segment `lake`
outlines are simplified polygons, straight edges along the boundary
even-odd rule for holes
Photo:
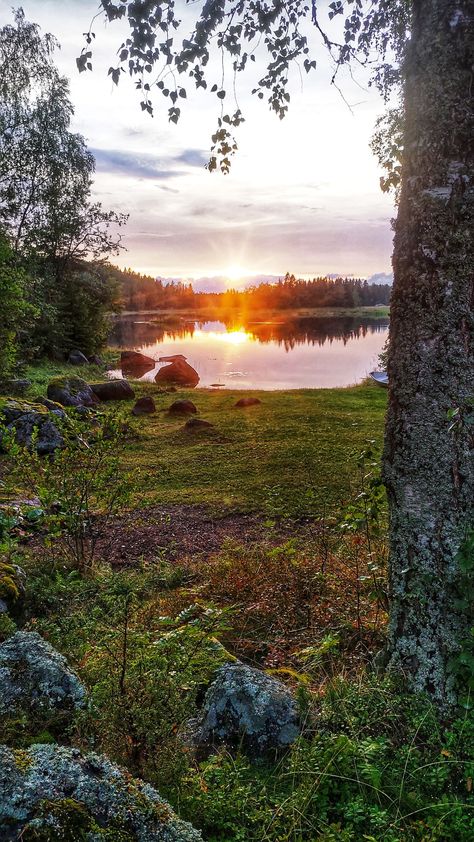
[[[140,379],[152,381],[161,364],[157,358],[174,354],[183,354],[200,375],[199,387],[225,387],[235,389],[263,389],[268,390],[325,387],[345,387],[359,382],[372,370],[378,367],[377,358],[387,338],[389,322],[387,318],[381,319],[345,316],[273,318],[267,321],[232,318],[225,321],[178,320],[161,322],[155,316],[134,314],[115,318],[109,344],[114,347],[141,351],[157,361],[155,367],[143,373]],[[119,377],[127,373],[118,369],[110,374]]]

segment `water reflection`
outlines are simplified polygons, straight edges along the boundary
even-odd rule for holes
[[[221,321],[207,321],[178,319],[162,322],[136,315],[116,318],[109,343],[117,347],[140,350],[157,360],[161,355],[181,353],[200,374],[202,387],[217,383],[237,388],[290,388],[349,385],[363,378],[374,365],[385,341],[388,329],[388,319],[341,317],[299,317],[254,321],[233,316]],[[145,368],[141,371],[126,369],[116,374],[153,380],[161,364],[157,363],[153,368]]]

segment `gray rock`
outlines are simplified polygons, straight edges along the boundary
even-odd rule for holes
[[[68,418],[64,410],[60,404],[46,397],[39,397],[36,402],[44,406],[51,412],[57,416],[63,419]]]
[[[70,377],[59,377],[50,382],[47,389],[47,396],[50,400],[58,403],[64,406],[93,406],[97,404],[99,400],[87,382],[81,378],[76,376]]]
[[[87,357],[78,349],[75,349],[70,351],[69,355],[67,360],[69,364],[77,366],[88,365],[89,361]]]
[[[31,385],[31,381],[27,379],[10,379],[12,380],[3,381],[1,384],[1,388],[4,393],[15,396],[20,396],[24,395]]]
[[[2,599],[0,599],[0,615],[3,614],[8,614],[9,612],[8,606],[6,602]]]
[[[128,400],[135,397],[135,394],[132,388],[126,379],[118,379],[116,380],[111,380],[101,383],[95,384],[91,384],[91,388],[96,397],[102,401]]]
[[[0,417],[7,430],[14,433],[17,443],[24,447],[32,448],[33,434],[35,433],[35,445],[37,452],[41,455],[51,454],[58,448],[63,446],[64,440],[49,410],[40,404],[35,404],[27,402],[10,400],[5,403],[1,410]]]
[[[83,706],[85,698],[85,690],[79,679],[68,666],[66,659],[36,632],[19,631],[0,645],[0,715],[11,714],[21,710],[29,712],[64,711],[72,711]]]
[[[102,829],[108,829],[110,839],[114,838],[112,830],[126,831],[138,842],[202,842],[201,834],[178,818],[168,803],[149,785],[135,779],[104,757],[93,754],[83,755],[76,749],[50,745],[35,745],[27,750],[15,751],[6,746],[0,746],[0,839],[7,842],[20,839],[25,831],[44,830],[50,833],[50,839],[72,839],[71,826],[60,820],[53,806],[63,801],[66,808],[76,807],[73,815],[80,815],[84,838],[91,842],[101,842],[102,834],[93,828],[91,820]]]
[[[242,746],[250,755],[257,756],[289,746],[298,736],[300,729],[296,700],[281,682],[254,668],[239,663],[224,666],[219,669],[216,678],[207,691],[200,716],[190,726],[192,741],[199,749],[209,751],[213,746],[223,744],[235,748]]]

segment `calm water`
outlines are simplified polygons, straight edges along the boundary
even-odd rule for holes
[[[183,354],[200,375],[199,388],[219,384],[224,387],[236,389],[276,389],[347,386],[358,382],[377,366],[377,357],[383,347],[388,331],[388,319],[337,317],[300,318],[285,320],[232,322],[214,321],[184,321],[172,326],[153,321],[153,316],[136,315],[117,318],[114,324],[110,344],[117,347],[139,350],[156,360],[161,356]],[[162,364],[157,362],[155,367],[145,372],[138,372],[143,380],[152,380]],[[131,375],[117,369],[111,376]]]

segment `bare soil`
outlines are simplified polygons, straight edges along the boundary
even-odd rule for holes
[[[231,513],[217,516],[209,507],[198,505],[177,505],[153,507],[131,511],[116,517],[104,526],[103,534],[97,545],[97,556],[116,566],[132,565],[142,560],[149,561],[164,556],[168,561],[190,556],[207,557],[219,551],[226,539],[230,539],[242,545],[266,542],[273,546],[291,537],[293,531],[290,526],[269,526],[262,518],[255,514]]]

